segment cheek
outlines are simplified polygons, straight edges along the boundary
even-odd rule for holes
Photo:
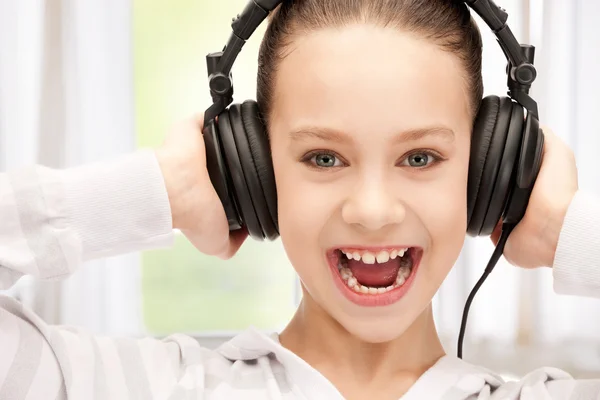
[[[320,176],[299,160],[303,154],[292,154],[289,149],[289,143],[276,136],[273,139],[271,144],[273,164],[277,189],[279,226],[282,240],[290,241],[294,239],[305,241],[311,241],[313,245],[317,242],[324,228],[328,223],[339,204],[339,188],[338,183],[316,178]]]
[[[282,160],[278,162],[274,160],[275,174],[278,199],[278,214],[280,229],[282,237],[289,236],[306,239],[310,238],[315,239],[315,233],[323,227],[327,220],[331,207],[328,203],[332,201],[332,197],[324,192],[330,189],[324,187],[320,187],[303,179],[298,172],[300,166],[289,160]]]
[[[467,204],[467,181],[466,177],[467,171],[461,168],[459,172],[453,174],[453,178],[445,178],[429,190],[427,196],[423,196],[416,206],[418,214],[429,231],[435,244],[439,244],[440,239],[449,239],[447,235],[452,234],[464,236],[466,232]]]
[[[320,185],[305,178],[306,167],[274,144],[272,154],[277,188],[279,229],[282,242],[290,260],[301,276],[306,268],[316,267],[323,254],[319,246],[319,238],[330,217],[332,211],[335,207],[333,196],[329,195],[333,189],[327,185]]]
[[[456,261],[464,244],[467,224],[467,191],[468,157],[465,162],[457,162],[448,171],[448,175],[439,181],[439,186],[432,187],[430,192],[416,206],[416,211],[427,230],[430,237],[430,250],[427,256],[427,267],[425,272],[429,275],[431,282],[441,283]]]

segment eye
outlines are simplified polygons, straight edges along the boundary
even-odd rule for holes
[[[420,169],[428,167],[442,160],[442,157],[435,153],[431,151],[420,150],[411,154],[410,154],[402,161],[401,165],[410,167]]]
[[[422,167],[428,165],[429,161],[429,155],[424,153],[419,153],[411,155],[407,158],[407,159],[410,166],[415,167]]]
[[[315,151],[309,153],[303,157],[302,162],[307,163],[312,167],[317,168],[327,168],[341,167],[345,165],[336,154],[331,152],[325,151]]]
[[[317,166],[324,167],[330,167],[339,166],[339,160],[337,160],[335,156],[331,154],[318,154],[313,157],[314,158],[314,162]]]

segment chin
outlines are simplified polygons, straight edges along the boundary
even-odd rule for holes
[[[405,307],[393,309],[389,308],[385,311],[381,309],[377,311],[370,309],[364,310],[358,314],[353,310],[344,310],[342,306],[342,309],[335,310],[331,310],[330,316],[336,320],[348,333],[361,340],[368,343],[382,343],[392,341],[404,335],[419,319],[421,312],[416,308],[407,309]]]

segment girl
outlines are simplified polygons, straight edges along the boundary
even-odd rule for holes
[[[450,1],[304,0],[284,3],[269,25],[259,56],[258,101],[268,125],[277,186],[279,226],[284,247],[302,282],[303,298],[297,313],[282,333],[267,335],[251,328],[214,350],[202,348],[190,336],[174,335],[160,341],[92,337],[79,329],[51,326],[10,298],[0,299],[0,399],[438,399],[597,398],[600,382],[578,382],[554,368],[537,371],[517,382],[505,383],[496,374],[445,354],[436,333],[430,302],[459,255],[466,231],[466,191],[471,129],[481,96],[481,37],[465,6]],[[224,258],[232,257],[247,236],[242,230],[229,234],[226,216],[206,172],[200,117],[177,128],[155,152],[144,150],[111,163],[58,171],[40,167],[1,175],[0,280],[7,288],[25,273],[44,278],[61,278],[73,272],[83,260],[170,245],[173,227],[182,230],[200,251]],[[577,190],[576,167],[571,151],[547,129],[546,149],[541,170],[525,218],[513,232],[504,253],[513,264],[523,267],[552,266],[558,292],[600,297],[600,271],[595,264],[600,238],[593,228],[600,220],[600,204]],[[394,296],[380,296],[395,287]]]

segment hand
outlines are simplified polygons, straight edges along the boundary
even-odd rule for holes
[[[164,142],[155,152],[163,174],[170,202],[173,221],[173,228],[179,229],[198,250],[205,254],[218,256],[223,259],[229,259],[238,251],[248,234],[246,230],[240,230],[230,233],[227,220],[223,206],[211,182],[206,166],[205,144],[202,135],[203,115],[187,120],[176,126],[168,135]]]
[[[552,266],[560,233],[567,210],[578,188],[578,183],[576,163],[572,150],[557,136],[549,128],[543,128],[545,143],[541,168],[532,192],[527,210],[523,218],[510,235],[505,246],[504,255],[507,261],[513,265],[525,268],[533,268],[543,266]],[[501,223],[492,234],[492,243],[497,244],[500,234]]]

